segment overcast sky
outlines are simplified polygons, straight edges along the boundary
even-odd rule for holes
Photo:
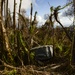
[[[44,24],[45,21],[44,16],[45,14],[50,14],[50,6],[53,6],[55,7],[60,5],[61,6],[65,5],[67,3],[67,0],[22,0],[22,7],[24,9],[27,11],[27,14],[29,16],[30,15],[30,4],[33,3],[33,7],[35,8],[33,9],[34,13],[36,11],[39,13],[37,14],[37,19],[39,21],[39,25],[41,25]],[[63,16],[61,16],[63,12],[63,11],[65,11],[67,8],[66,9],[62,11],[62,12],[60,11],[59,17],[61,22],[66,26],[71,25],[72,22],[71,20],[73,20],[73,18],[63,17]],[[14,0],[9,0],[9,7],[11,9],[11,11],[13,11],[13,2]],[[17,11],[18,11],[18,7],[19,7],[20,0],[16,0],[17,6],[16,7],[17,7]],[[72,19],[70,20],[70,19]]]

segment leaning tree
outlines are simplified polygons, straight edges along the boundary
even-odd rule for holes
[[[8,60],[9,58],[12,63],[11,59],[12,60],[13,60],[11,54],[11,50],[9,46],[9,42],[8,37],[6,31],[5,26],[3,22],[2,12],[3,14],[2,9],[3,11],[3,1],[6,1],[4,0],[0,0],[0,27],[1,37],[0,38],[2,38],[2,43],[4,44],[2,44],[4,48],[4,51],[2,50],[3,53],[5,51],[6,54],[7,52],[6,56],[7,54]]]

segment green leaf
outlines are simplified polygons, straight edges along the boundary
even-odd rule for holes
[[[23,38],[21,32],[19,32],[19,39],[20,43],[24,48],[27,53],[29,52],[27,48],[26,47],[25,43],[22,38]]]

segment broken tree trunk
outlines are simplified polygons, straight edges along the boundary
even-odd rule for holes
[[[3,40],[3,44],[5,47],[5,49],[7,53],[8,57],[10,60],[11,62],[12,59],[10,46],[9,48],[9,42],[8,38],[5,27],[4,26],[4,25],[1,12],[2,11],[1,7],[2,9],[1,5],[1,1],[3,0],[0,0],[0,29],[2,32],[1,33]]]
[[[74,23],[73,21],[74,28],[74,32],[72,44],[72,56],[71,61],[71,65],[74,65],[75,67],[75,0],[73,0],[74,10]]]

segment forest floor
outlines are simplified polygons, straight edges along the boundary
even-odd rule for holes
[[[65,63],[58,63],[48,64],[44,66],[40,66],[30,65],[25,66],[15,67],[5,64],[6,68],[4,70],[0,70],[0,75],[75,75],[75,68],[68,63],[67,62]]]

